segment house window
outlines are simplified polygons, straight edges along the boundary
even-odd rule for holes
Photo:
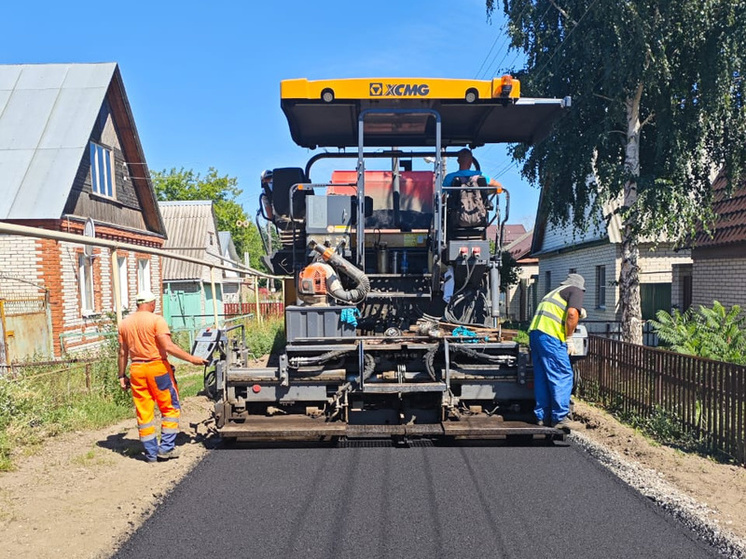
[[[81,252],[78,256],[78,277],[80,297],[82,315],[86,316],[94,313],[94,299],[93,280],[92,259]]]
[[[127,275],[127,258],[119,256],[117,259],[119,279],[120,295],[120,305],[122,309],[128,308],[129,304],[128,273]]]
[[[91,176],[92,192],[104,196],[114,198],[113,152],[109,149],[91,142],[90,146]]]
[[[573,274],[577,273],[577,268],[569,268],[568,274]]]
[[[147,291],[152,291],[151,282],[150,265],[150,261],[145,259],[138,259],[138,292]]]
[[[606,308],[606,266],[596,266],[596,308],[602,309]]]
[[[549,293],[552,289],[552,285],[551,280],[552,280],[551,275],[551,271],[546,271],[545,274],[545,283],[546,287],[545,289],[545,293]]]

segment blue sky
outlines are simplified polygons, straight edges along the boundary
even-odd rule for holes
[[[7,2],[3,5],[0,39],[0,63],[118,62],[149,166],[154,170],[184,167],[204,174],[211,165],[221,173],[237,177],[243,193],[239,200],[253,219],[257,206],[259,175],[266,168],[304,165],[313,152],[294,145],[279,102],[280,80],[293,78],[326,79],[353,77],[434,77],[491,79],[521,61],[517,52],[508,50],[502,15],[496,12],[491,23],[486,20],[484,0],[435,0],[321,1],[231,2],[216,0],[209,2],[82,2],[71,0],[64,2]],[[532,227],[539,191],[522,180],[516,166],[511,164],[503,146],[487,146],[474,151],[484,171],[498,178],[511,193],[511,222]],[[312,178],[317,181],[328,180],[321,168]]]

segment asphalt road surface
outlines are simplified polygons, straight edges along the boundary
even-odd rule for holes
[[[260,448],[244,446],[214,449],[168,497],[151,518],[122,546],[116,558],[305,558],[596,558],[697,558],[718,556],[686,529],[613,476],[578,447],[516,446],[487,445],[384,447],[373,445],[337,448],[310,446]]]

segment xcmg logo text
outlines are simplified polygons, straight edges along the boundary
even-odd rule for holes
[[[370,96],[427,96],[429,93],[429,84],[384,84],[380,82],[370,82]]]

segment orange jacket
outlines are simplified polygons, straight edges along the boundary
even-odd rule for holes
[[[162,359],[166,361],[167,355],[159,351],[156,341],[156,336],[171,333],[164,318],[148,311],[136,311],[125,318],[118,327],[118,338],[121,346],[124,341],[129,351],[129,356],[132,361],[150,361]]]

